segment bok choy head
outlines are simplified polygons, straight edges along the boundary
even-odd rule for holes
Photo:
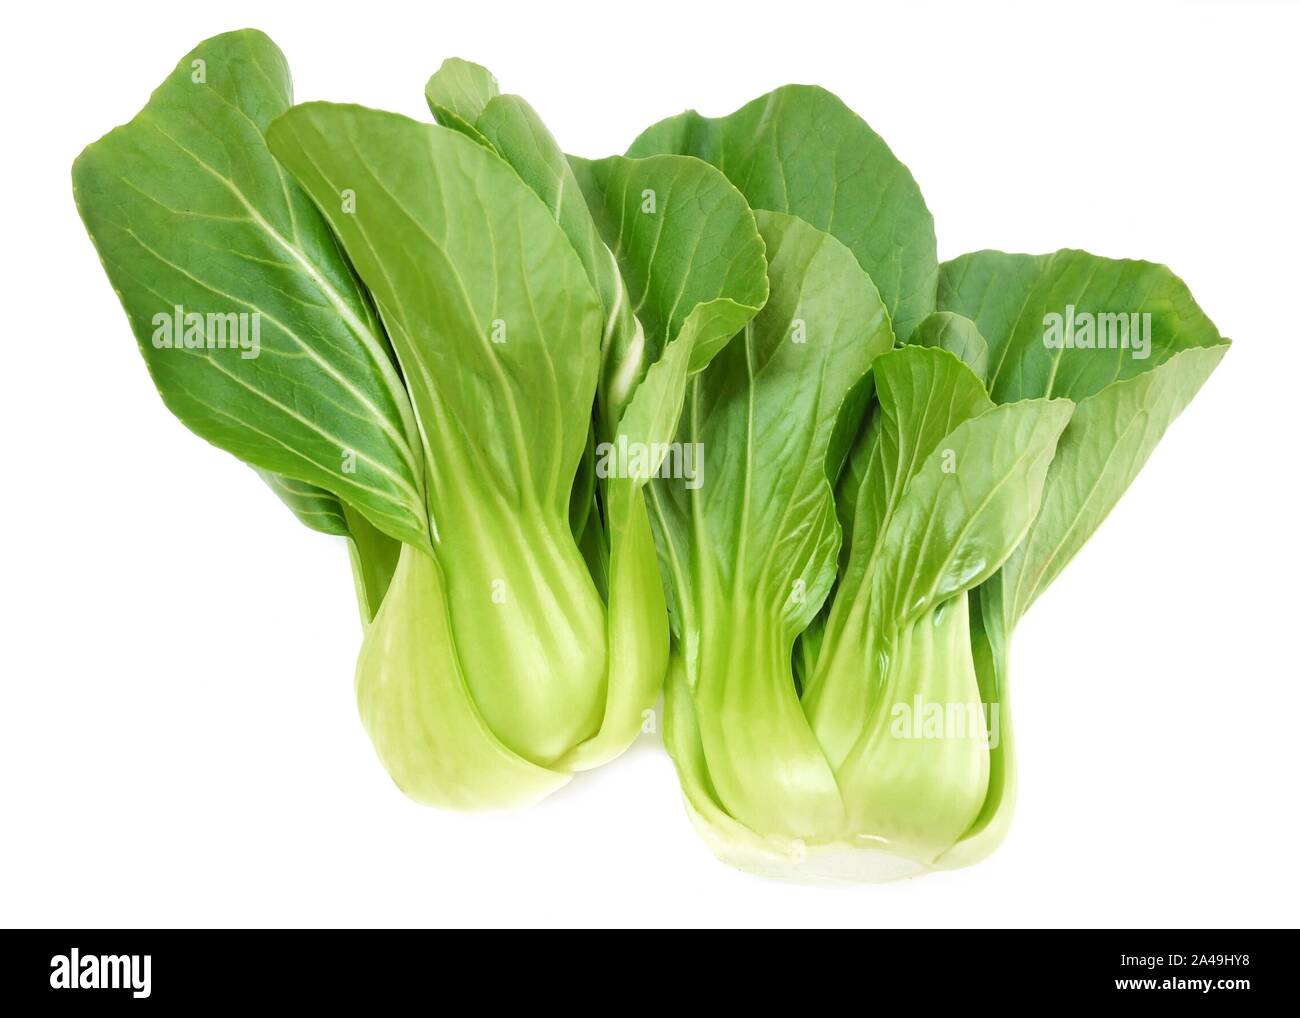
[[[489,96],[440,127],[361,107],[316,103],[293,107],[284,57],[261,32],[244,31],[211,38],[185,57],[136,118],[86,149],[72,171],[78,206],[165,403],[193,431],[251,464],[309,527],[349,537],[365,634],[355,679],[361,715],[383,762],[401,788],[419,801],[469,808],[530,802],[627,747],[657,695],[667,658],[667,619],[643,492],[653,464],[596,471],[597,443],[672,433],[687,380],[763,303],[767,289],[761,237],[742,195],[713,167],[678,156],[583,165],[581,185],[543,125],[521,99]]]
[[[912,177],[868,126],[823,89],[789,85],[719,119],[688,112],[650,127],[628,150],[634,155],[687,152],[727,173],[754,207],[769,245],[771,296],[766,308],[689,389],[681,427],[708,440],[712,458],[737,465],[699,494],[656,480],[651,501],[675,607],[665,736],[696,824],[719,856],[744,868],[811,879],[875,879],[970,863],[992,851],[1007,829],[1014,800],[1015,770],[1007,688],[1007,655],[1013,626],[1106,516],[1171,422],[1208,377],[1227,346],[1180,281],[1161,265],[1105,259],[1072,250],[1039,257],[981,252],[938,265],[931,218]],[[793,235],[840,265],[830,277],[814,270],[814,257],[782,258]],[[1063,323],[1111,323],[1109,344]]]

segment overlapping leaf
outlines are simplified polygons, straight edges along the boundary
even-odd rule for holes
[[[874,282],[888,309],[897,336],[906,341],[916,324],[935,308],[937,265],[933,220],[913,177],[876,133],[834,95],[818,87],[789,85],[756,99],[728,116],[707,119],[692,110],[657,123],[641,134],[627,151],[630,156],[671,153],[694,155],[720,168],[755,208],[789,213],[836,237],[850,248]]]
[[[701,444],[708,456],[708,484],[692,490],[678,481],[656,481],[653,487],[658,536],[679,607],[681,669],[674,680],[688,684],[693,702],[699,735],[673,733],[674,740],[699,739],[718,800],[731,815],[756,831],[799,836],[837,826],[842,808],[832,775],[801,711],[789,668],[793,640],[817,610],[833,579],[839,536],[825,463],[836,421],[847,397],[876,357],[892,346],[893,337],[883,304],[849,250],[829,235],[792,216],[762,211],[757,215],[768,250],[771,297],[755,320],[692,384],[679,433],[681,441]]]
[[[78,207],[131,323],[159,392],[173,413],[200,435],[259,468],[332,492],[393,538],[427,544],[421,465],[409,403],[382,330],[322,217],[267,151],[262,132],[291,102],[288,70],[278,49],[260,32],[244,31],[211,38],[184,58],[137,117],[87,148],[74,164],[73,181]],[[189,314],[201,321],[190,341],[163,347],[165,320]],[[257,349],[227,345],[241,315],[246,339],[257,329]]]
[[[591,636],[605,621],[602,606],[568,529],[570,489],[586,442],[598,368],[602,309],[571,246],[543,203],[498,156],[458,132],[359,107],[312,103],[295,107],[276,121],[267,134],[273,151],[309,193],[340,236],[389,331],[417,414],[424,451],[433,542],[456,638],[451,656],[487,725],[515,754],[549,765],[596,731],[603,708],[606,648]]]

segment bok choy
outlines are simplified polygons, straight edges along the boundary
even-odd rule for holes
[[[777,221],[861,271],[813,284],[772,257],[770,304],[690,388],[682,429],[709,437],[714,457],[744,465],[701,497],[688,497],[670,481],[655,481],[658,533],[676,606],[665,737],[697,826],[721,858],[752,870],[817,879],[875,879],[967,864],[986,856],[1005,834],[1014,801],[1015,767],[1008,698],[1008,651],[1014,624],[1104,519],[1170,424],[1204,382],[1228,347],[1179,280],[1162,266],[1064,251],[1042,257],[980,252],[938,265],[931,217],[911,176],[868,126],[825,90],[791,85],[714,120],[689,112],[652,126],[633,143],[630,154],[690,153],[723,169],[744,192],[768,237]],[[893,323],[895,349],[880,340],[880,315],[854,307],[864,292],[876,293]],[[835,289],[828,316],[809,300]]]
[[[594,430],[614,443],[623,427],[636,439],[674,429],[688,370],[697,370],[761,305],[767,292],[762,243],[749,206],[718,170],[682,156],[612,160],[583,167],[583,189],[536,115],[515,97],[493,97],[447,129],[360,107],[315,103],[293,107],[285,59],[265,35],[247,30],[213,38],[185,57],[136,118],[86,149],[72,171],[78,205],[165,403],[192,430],[254,466],[307,525],[350,538],[366,632],[356,671],[362,719],[386,767],[403,790],[420,801],[469,808],[530,802],[623,750],[636,736],[659,691],[667,656],[667,620],[642,490],[655,464],[615,471],[595,499]],[[244,315],[256,322],[257,349],[232,347],[208,327]],[[178,337],[163,337],[158,322],[186,322]],[[639,212],[642,192],[661,190],[651,212]]]
[[[665,693],[664,736],[693,820],[719,857],[748,869],[802,878],[882,878],[968,864],[988,854],[1005,834],[1016,798],[1009,697],[1009,648],[1017,622],[1094,532],[1229,346],[1177,278],[1163,266],[1066,250],[1039,256],[982,251],[939,263],[933,220],[914,178],[878,135],[830,92],[788,85],[718,119],[689,112],[649,127],[621,157],[567,156],[533,108],[476,63],[446,60],[424,85],[433,124],[354,105],[293,102],[286,60],[266,35],[249,30],[213,37],[185,56],[135,118],[86,148],[72,169],[76,202],[165,406],[195,433],[250,465],[308,528],[347,539],[364,633],[354,678],[361,719],[394,782],[417,801],[465,809],[529,804],[625,750]]]

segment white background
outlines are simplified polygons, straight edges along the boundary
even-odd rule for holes
[[[955,5],[840,3],[387,3],[23,4],[7,8],[3,48],[3,456],[0,543],[0,922],[5,925],[518,924],[719,925],[1295,925],[1300,918],[1296,860],[1300,695],[1297,661],[1296,419],[1300,382],[1296,309],[1300,179],[1296,7],[1253,3]],[[79,148],[134,114],[178,59],[203,37],[246,24],[264,28],[288,54],[299,97],[351,100],[425,117],[421,85],[446,55],[485,62],[509,89],[526,95],[568,150],[594,156],[622,149],[643,125],[692,105],[716,116],[785,81],[820,82],[861,112],[916,175],[936,219],[941,258],[983,246],[1036,253],[1067,246],[1170,263],[1235,347],[1097,535],[1020,626],[1013,661],[1022,786],[1016,822],[1003,848],[978,867],[885,886],[827,889],[766,882],[717,864],[684,818],[671,765],[652,739],[528,813],[465,817],[414,806],[390,784],[358,723],[350,684],[360,633],[343,543],[304,530],[247,468],[186,432],[162,407],[74,210],[67,171]]]

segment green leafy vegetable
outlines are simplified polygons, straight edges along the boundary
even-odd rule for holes
[[[265,35],[247,30],[211,38],[185,57],[134,119],[85,149],[72,168],[77,204],[165,405],[194,432],[249,464],[308,528],[347,539],[364,632],[355,678],[360,715],[387,770],[415,800],[466,809],[530,803],[625,750],[643,727],[667,675],[665,736],[694,822],[721,858],[751,869],[800,877],[889,877],[977,861],[1006,834],[1016,793],[1007,668],[1014,626],[1097,528],[1229,345],[1165,267],[1065,250],[1045,257],[982,251],[939,265],[931,216],[911,175],[863,120],[823,89],[787,85],[719,119],[688,112],[648,128],[625,155],[592,160],[566,155],[535,111],[476,63],[448,59],[424,87],[435,125],[353,105],[293,103],[285,59]]]
[[[844,241],[876,284],[904,347],[888,352],[874,347],[868,377],[853,385],[863,366],[834,373],[841,402],[815,412],[800,403],[801,377],[739,369],[727,350],[695,383],[683,423],[710,437],[714,456],[753,467],[738,478],[716,476],[712,492],[689,498],[666,481],[655,486],[664,521],[658,533],[677,602],[665,735],[696,823],[719,856],[743,867],[801,877],[874,878],[974,862],[1004,835],[1014,799],[1014,763],[1006,683],[1009,640],[1015,622],[1094,530],[1227,348],[1180,282],[1162,267],[1068,252],[1038,258],[981,251],[942,266],[933,289],[933,233],[915,184],[868,127],[824,91],[790,86],[715,121],[691,112],[650,127],[629,150],[687,152],[715,163],[760,207],[791,213]],[[753,547],[776,549],[815,541],[821,553],[767,585],[740,567]],[[789,479],[795,462],[825,462],[810,503]],[[807,286],[773,260],[771,309]],[[758,365],[770,355],[760,341],[766,309],[740,340]],[[872,347],[874,315],[858,325],[858,351]],[[726,423],[764,405],[781,409],[749,415],[762,425],[743,429]],[[800,507],[776,518],[745,511],[753,505]],[[832,425],[838,438],[828,449],[811,442]],[[794,585],[804,599],[795,613],[781,584]],[[860,286],[843,286],[841,307]]]
[[[1103,259],[1080,251],[1062,251],[1045,257],[979,251],[943,265],[939,303],[976,321],[989,346],[988,387],[998,402],[1043,395],[1066,395],[1078,402],[1048,473],[1042,507],[1027,536],[999,572],[977,590],[972,615],[978,676],[984,701],[1000,707],[1002,739],[992,755],[993,771],[989,794],[975,826],[940,863],[953,866],[977,861],[997,846],[1010,822],[1015,796],[1015,762],[1008,698],[1008,658],[1012,631],[1023,614],[1091,536],[1137,474],[1170,423],[1192,399],[1229,347],[1194,301],[1184,284],[1165,267],[1145,262]],[[1129,347],[1046,347],[1045,332],[1057,317],[1091,315],[1090,322],[1123,309],[1130,317]]]
[[[660,688],[667,656],[666,609],[642,490],[652,470],[615,469],[596,489],[595,438],[652,441],[675,428],[686,377],[752,316],[767,294],[763,248],[748,204],[717,170],[688,159],[616,160],[583,168],[596,217],[562,154],[523,100],[474,92],[486,72],[461,75],[453,130],[357,107],[314,103],[292,108],[284,58],[260,32],[239,32],[211,39],[186,56],[136,119],[85,150],[73,170],[78,204],[165,402],[194,431],[251,463],[308,527],[349,537],[366,633],[356,675],[361,715],[384,762],[402,789],[422,801],[472,808],[530,801],[620,752],[635,738]],[[258,348],[214,344],[206,323],[233,312],[249,315],[261,329]],[[153,330],[160,312],[195,323],[193,339],[160,346]],[[641,201],[646,187],[660,190],[646,221],[608,226],[613,207]],[[547,168],[567,192],[547,190]]]

